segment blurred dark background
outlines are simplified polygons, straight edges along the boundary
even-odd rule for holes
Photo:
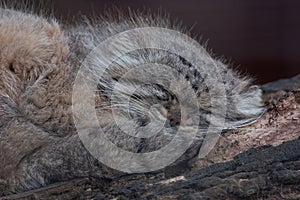
[[[154,13],[160,9],[169,13],[172,19],[180,19],[182,23],[188,27],[193,27],[192,34],[203,35],[203,41],[208,40],[208,47],[212,49],[217,56],[223,56],[228,60],[232,61],[234,67],[247,74],[253,75],[260,84],[282,78],[287,78],[300,73],[300,1],[298,0],[192,0],[53,0],[54,12],[64,19],[71,16],[76,15],[80,12],[86,15],[92,15],[93,12],[101,14],[108,8],[115,6],[123,10],[130,8],[133,10],[151,9]]]

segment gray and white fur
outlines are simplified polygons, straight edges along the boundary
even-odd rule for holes
[[[72,114],[72,91],[74,82],[79,69],[85,57],[101,42],[113,35],[130,29],[144,27],[159,27],[173,29],[184,33],[188,32],[179,26],[173,25],[165,16],[153,16],[149,14],[131,14],[127,17],[120,14],[116,17],[106,17],[90,20],[85,19],[73,25],[62,25],[57,20],[29,13],[2,8],[0,12],[0,195],[9,194],[41,187],[59,181],[69,180],[78,177],[92,176],[112,178],[123,174],[104,165],[94,158],[85,148],[78,137]],[[170,66],[182,74],[191,85],[200,103],[200,117],[199,130],[205,129],[212,121],[207,117],[210,113],[211,106],[208,88],[204,83],[206,78],[200,73],[201,66],[194,66],[182,57],[161,50],[149,49],[142,49],[125,55],[115,62],[103,77],[99,77],[95,100],[97,114],[103,119],[100,123],[109,139],[118,146],[132,152],[149,152],[160,148],[169,142],[176,133],[177,128],[180,124],[180,111],[176,96],[158,84],[143,85],[138,78],[119,80],[123,72],[140,63],[155,63]],[[218,82],[222,81],[225,88],[227,101],[226,125],[223,129],[235,128],[255,121],[262,114],[261,92],[259,88],[251,84],[251,79],[243,77],[218,60],[211,64],[211,57],[207,52],[203,52],[202,59],[204,65],[217,64],[223,80],[214,80]],[[129,118],[135,120],[136,125],[133,130],[138,132],[140,127],[147,125],[153,117],[166,119],[167,135],[159,134],[147,139],[130,136],[122,132],[112,118],[111,109],[116,108],[120,114],[127,112],[128,106],[123,105],[123,97],[130,88],[137,90],[130,102]],[[197,155],[201,142],[201,136],[179,160],[184,161]],[[147,115],[149,107],[154,104],[159,104],[163,106],[152,112],[152,116]],[[118,83],[119,90],[112,89]],[[112,102],[112,94],[115,98],[116,102]]]

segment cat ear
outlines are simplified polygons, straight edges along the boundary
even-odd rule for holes
[[[232,116],[229,117],[226,122],[226,126],[225,129],[232,129],[246,126],[256,122],[265,112],[266,110],[263,105],[262,100],[262,92],[261,90],[258,86],[254,85],[248,88],[246,92],[234,96],[235,108],[235,113],[231,113]]]

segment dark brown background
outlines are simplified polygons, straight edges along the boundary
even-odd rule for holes
[[[247,73],[255,77],[260,84],[280,78],[286,78],[300,73],[300,56],[299,52],[300,40],[300,0],[53,0],[54,12],[63,18],[81,13],[91,15],[93,10],[97,13],[101,14],[104,10],[113,6],[126,10],[130,7],[133,10],[151,9],[154,13],[160,9],[170,14],[172,18],[180,20],[189,27],[193,26],[192,33],[202,35],[204,40],[209,40],[208,45],[216,55],[220,56],[224,55],[226,59],[230,60],[234,63],[233,66],[238,68],[243,72]]]

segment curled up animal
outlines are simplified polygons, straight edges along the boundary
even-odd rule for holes
[[[163,170],[166,166],[174,165],[197,156],[204,157],[214,146],[222,130],[244,126],[256,120],[262,114],[261,90],[252,84],[251,79],[241,76],[220,60],[214,58],[195,40],[191,38],[185,29],[162,16],[155,16],[141,13],[128,16],[104,17],[93,19],[85,19],[73,25],[65,26],[52,17],[42,16],[24,11],[18,11],[1,7],[0,12],[0,169],[0,190],[2,195],[38,188],[59,181],[69,180],[78,177],[92,176],[113,178],[126,173],[142,173]]]

